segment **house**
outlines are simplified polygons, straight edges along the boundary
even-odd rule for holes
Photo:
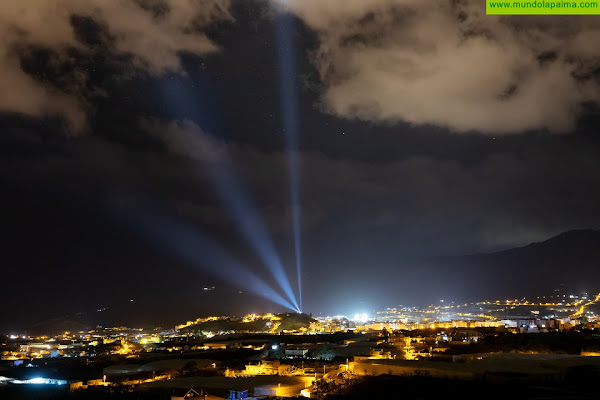
[[[249,364],[245,366],[245,373],[249,375],[273,375],[279,373],[280,362],[277,360],[262,360],[261,364],[255,365]]]
[[[226,400],[240,400],[245,399],[249,397],[248,392],[248,390],[241,391],[231,390],[230,389],[228,399]]]
[[[470,342],[476,342],[483,338],[485,336],[481,333],[476,331],[470,330],[459,330],[457,331],[456,331],[453,337],[453,341]]]
[[[308,351],[308,349],[286,349],[285,352],[285,356],[289,358],[305,358],[306,355]]]
[[[204,399],[205,395],[200,395],[198,392],[193,389],[178,389],[175,394],[171,396],[171,400],[189,400]]]

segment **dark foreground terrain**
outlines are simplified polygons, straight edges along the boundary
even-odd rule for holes
[[[533,385],[515,382],[514,377],[506,376],[505,382],[492,382],[481,380],[460,380],[435,378],[424,376],[397,376],[385,375],[364,377],[341,385],[329,384],[321,385],[318,398],[329,400],[380,399],[403,399],[410,400],[450,398],[458,398],[505,399],[511,397],[522,399],[566,399],[577,400],[598,399],[598,393],[595,384],[600,376],[597,368],[584,366],[569,371],[564,380]],[[158,389],[150,391],[138,390],[123,387],[97,388],[70,392],[58,389],[28,388],[4,386],[0,388],[0,399],[5,400],[19,399],[60,400],[157,400],[169,399],[172,394],[168,389]]]

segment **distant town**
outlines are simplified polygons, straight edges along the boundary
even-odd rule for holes
[[[156,393],[173,398],[188,394],[188,398],[207,396],[230,399],[303,396],[310,398],[324,398],[327,394],[343,393],[350,383],[366,377],[388,375],[405,377],[423,374],[429,378],[452,379],[505,379],[507,373],[517,374],[520,380],[563,380],[570,367],[600,365],[600,324],[600,294],[556,292],[531,299],[490,300],[459,304],[443,301],[424,308],[397,306],[367,314],[314,317],[310,314],[293,313],[234,316],[212,316],[189,321],[173,327],[148,330],[125,327],[97,327],[88,331],[52,333],[34,336],[21,332],[9,333],[1,337],[0,393],[15,394],[34,386],[36,391],[74,393],[105,391],[109,394],[137,393],[151,396]]]

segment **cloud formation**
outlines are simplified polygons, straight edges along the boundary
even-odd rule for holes
[[[287,154],[283,152],[264,152],[253,146],[219,140],[204,131],[194,122],[187,120],[176,120],[166,121],[155,118],[140,119],[140,128],[158,138],[164,143],[170,156],[181,157],[193,160],[194,164],[205,173],[212,174],[221,180],[232,179],[225,171],[230,170],[242,174],[244,180],[252,183],[246,187],[254,192],[252,197],[257,199],[260,208],[259,213],[265,220],[270,232],[280,235],[287,235],[292,230],[291,223],[292,206],[285,202],[278,191],[287,184],[286,179],[285,166],[287,162]],[[302,206],[304,215],[300,225],[303,230],[309,230],[318,226],[326,216],[324,211],[315,199],[305,199]],[[200,207],[192,207],[193,201],[188,200],[185,207],[177,207],[189,211],[195,208],[198,212]],[[196,218],[201,221],[208,218]],[[298,153],[302,158],[304,153]]]
[[[542,240],[565,230],[595,225],[600,221],[596,206],[600,193],[596,188],[599,178],[590,165],[595,165],[597,150],[582,144],[573,145],[566,155],[558,137],[550,139],[552,144],[535,150],[526,158],[502,150],[494,151],[473,165],[450,159],[438,159],[432,156],[414,155],[401,160],[377,163],[348,159],[333,158],[317,151],[301,151],[299,157],[301,162],[303,231],[311,236],[332,235],[331,240],[352,241],[369,236],[369,245],[388,240],[405,249],[425,248],[440,253],[479,251],[522,245],[534,240]],[[142,121],[142,128],[163,140],[172,156],[183,157],[218,167],[224,163],[234,162],[272,232],[285,236],[291,232],[289,203],[281,191],[286,185],[286,152],[260,150],[253,146],[217,140],[190,121],[166,121],[152,119]],[[577,181],[563,172],[565,164],[580,172]],[[187,202],[193,204],[197,201],[188,197]]]
[[[43,50],[52,55],[48,66],[58,68],[70,63],[75,54],[86,55],[94,51],[93,46],[83,40],[74,30],[75,18],[86,19],[105,32],[105,36],[102,44],[110,48],[110,57],[128,57],[129,66],[145,70],[152,74],[160,74],[167,71],[182,72],[178,53],[185,52],[204,54],[218,49],[203,33],[203,29],[214,22],[231,18],[228,12],[229,0],[117,0],[113,1],[93,0],[59,0],[55,1],[35,0],[4,0],[0,6],[0,106],[2,112],[17,113],[35,117],[57,116],[64,118],[73,132],[81,131],[85,125],[88,105],[84,98],[90,94],[84,92],[88,77],[87,71],[75,68],[70,70],[60,86],[39,76],[33,76],[23,69],[23,58],[31,55],[32,49]]]
[[[143,130],[160,139],[166,146],[169,153],[201,161],[205,163],[216,164],[227,162],[231,162],[230,156],[227,147],[225,143],[216,139],[212,136],[205,132],[196,124],[189,120],[174,120],[167,122],[154,118],[140,118],[140,126]]]
[[[552,132],[567,132],[573,128],[583,102],[598,101],[598,84],[592,73],[600,64],[600,55],[595,44],[600,40],[600,28],[593,17],[505,17],[485,15],[485,2],[439,0],[431,1],[409,0],[274,0],[278,5],[298,15],[307,25],[318,33],[319,45],[312,58],[323,84],[322,101],[325,110],[340,117],[387,123],[403,121],[415,124],[430,124],[446,127],[457,132],[477,131],[494,134],[513,133],[536,129],[546,129]]]

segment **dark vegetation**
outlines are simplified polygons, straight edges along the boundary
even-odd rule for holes
[[[556,399],[560,398],[579,399],[597,399],[597,393],[591,384],[584,385],[580,375],[581,371],[573,371],[561,382],[539,386],[512,382],[500,384],[492,383],[482,380],[464,380],[444,379],[418,376],[410,377],[383,375],[356,380],[347,385],[339,385],[325,388],[329,394],[323,394],[321,398],[328,400],[381,399],[425,399],[460,398],[505,399],[517,394],[519,399]],[[585,379],[599,379],[598,371],[586,369],[585,374]]]
[[[483,380],[464,380],[433,378],[425,376],[397,376],[389,375],[371,376],[335,383],[320,383],[319,388],[319,398],[326,400],[387,399],[428,399],[451,398],[450,395],[457,394],[464,398],[507,399],[507,393],[518,393],[519,399],[558,399],[562,398],[577,399],[597,399],[597,393],[590,382],[595,382],[600,376],[597,369],[586,366],[569,368],[563,381],[540,384],[521,383],[508,380],[504,383],[493,383]],[[69,392],[68,388],[56,389],[29,387],[0,386],[0,399],[5,400],[111,400],[164,400],[173,394],[173,390],[164,388],[150,390],[139,390],[123,386],[91,388],[84,390]]]
[[[5,400],[160,400],[169,399],[173,392],[171,389],[157,389],[150,391],[137,391],[130,387],[123,386],[107,387],[96,387],[70,392],[68,388],[27,387],[5,386],[0,386],[0,399]]]
[[[579,354],[582,350],[599,348],[600,342],[600,336],[594,335],[593,331],[583,331],[579,332],[555,332],[531,334],[524,333],[520,334],[504,333],[497,336],[491,335],[485,337],[477,343],[473,343],[460,350],[464,353],[509,352],[529,352],[548,353],[571,354]]]

